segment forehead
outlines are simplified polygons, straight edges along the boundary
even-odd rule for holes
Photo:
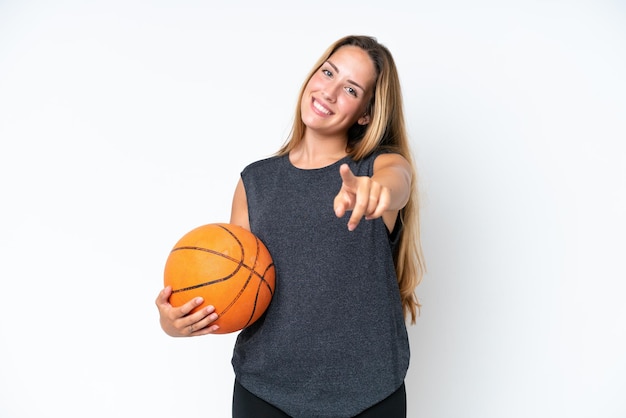
[[[376,74],[374,64],[368,53],[364,50],[355,46],[347,45],[341,47],[332,54],[327,60],[336,66],[340,77],[345,77],[361,85],[366,88],[373,86],[376,78]]]

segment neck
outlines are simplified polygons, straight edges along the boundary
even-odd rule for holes
[[[320,139],[305,135],[301,143],[289,153],[289,158],[293,165],[300,168],[311,169],[325,167],[339,160],[347,155],[346,149],[348,141],[344,138],[328,138]]]

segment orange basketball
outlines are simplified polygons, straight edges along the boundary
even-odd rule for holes
[[[218,333],[224,334],[238,331],[255,322],[266,310],[272,298],[275,287],[275,269],[270,253],[263,243],[252,232],[233,224],[215,223],[197,227],[180,238],[171,251],[166,261],[164,273],[164,285],[173,287],[170,302],[174,306],[180,306],[198,296],[204,297],[204,302],[194,312],[208,305],[213,305],[219,317],[215,322],[219,327]]]

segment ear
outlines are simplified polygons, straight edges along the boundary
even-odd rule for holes
[[[366,113],[356,121],[360,125],[367,125],[370,121],[370,117],[368,113]]]

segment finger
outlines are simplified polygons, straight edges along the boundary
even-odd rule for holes
[[[186,329],[189,335],[199,336],[214,332],[218,330],[219,326],[216,324],[210,325],[220,317],[215,311],[215,308],[210,305],[188,317],[189,320]]]
[[[213,326],[204,327],[200,328],[196,326],[190,326],[188,329],[188,336],[194,336],[192,337],[199,336],[214,333],[219,330],[219,326],[217,325],[211,325]]]
[[[340,167],[340,173],[344,186],[345,186],[351,189],[355,189],[357,186],[357,178],[352,172],[348,164],[343,163]]]
[[[381,186],[377,183],[373,182],[370,189],[367,208],[365,212],[365,218],[370,219],[375,212],[379,204],[380,195],[381,191]]]
[[[155,304],[159,307],[163,305],[168,304],[169,298],[171,294],[172,290],[171,286],[166,287],[160,291],[155,301]]]
[[[185,316],[187,315],[194,309],[203,303],[203,301],[204,301],[202,297],[197,297],[180,306],[180,310],[181,316]]]
[[[347,164],[342,164],[339,169],[342,180],[342,185],[340,190],[334,200],[333,206],[337,217],[343,217],[346,211],[351,209],[355,202],[352,196],[355,194],[358,187],[358,179],[352,172]]]
[[[375,219],[381,217],[384,213],[384,212],[388,210],[390,204],[391,198],[389,189],[382,187],[377,200],[377,204],[374,210],[369,213],[366,217],[367,220]]]
[[[349,194],[342,189],[336,196],[334,200],[334,210],[337,217],[340,218],[344,216],[346,211],[350,209],[352,202]]]
[[[364,215],[367,208],[369,204],[370,188],[370,182],[361,182],[356,194],[356,199],[352,213],[348,223],[348,227],[349,231],[353,231],[357,226],[361,219]]]

